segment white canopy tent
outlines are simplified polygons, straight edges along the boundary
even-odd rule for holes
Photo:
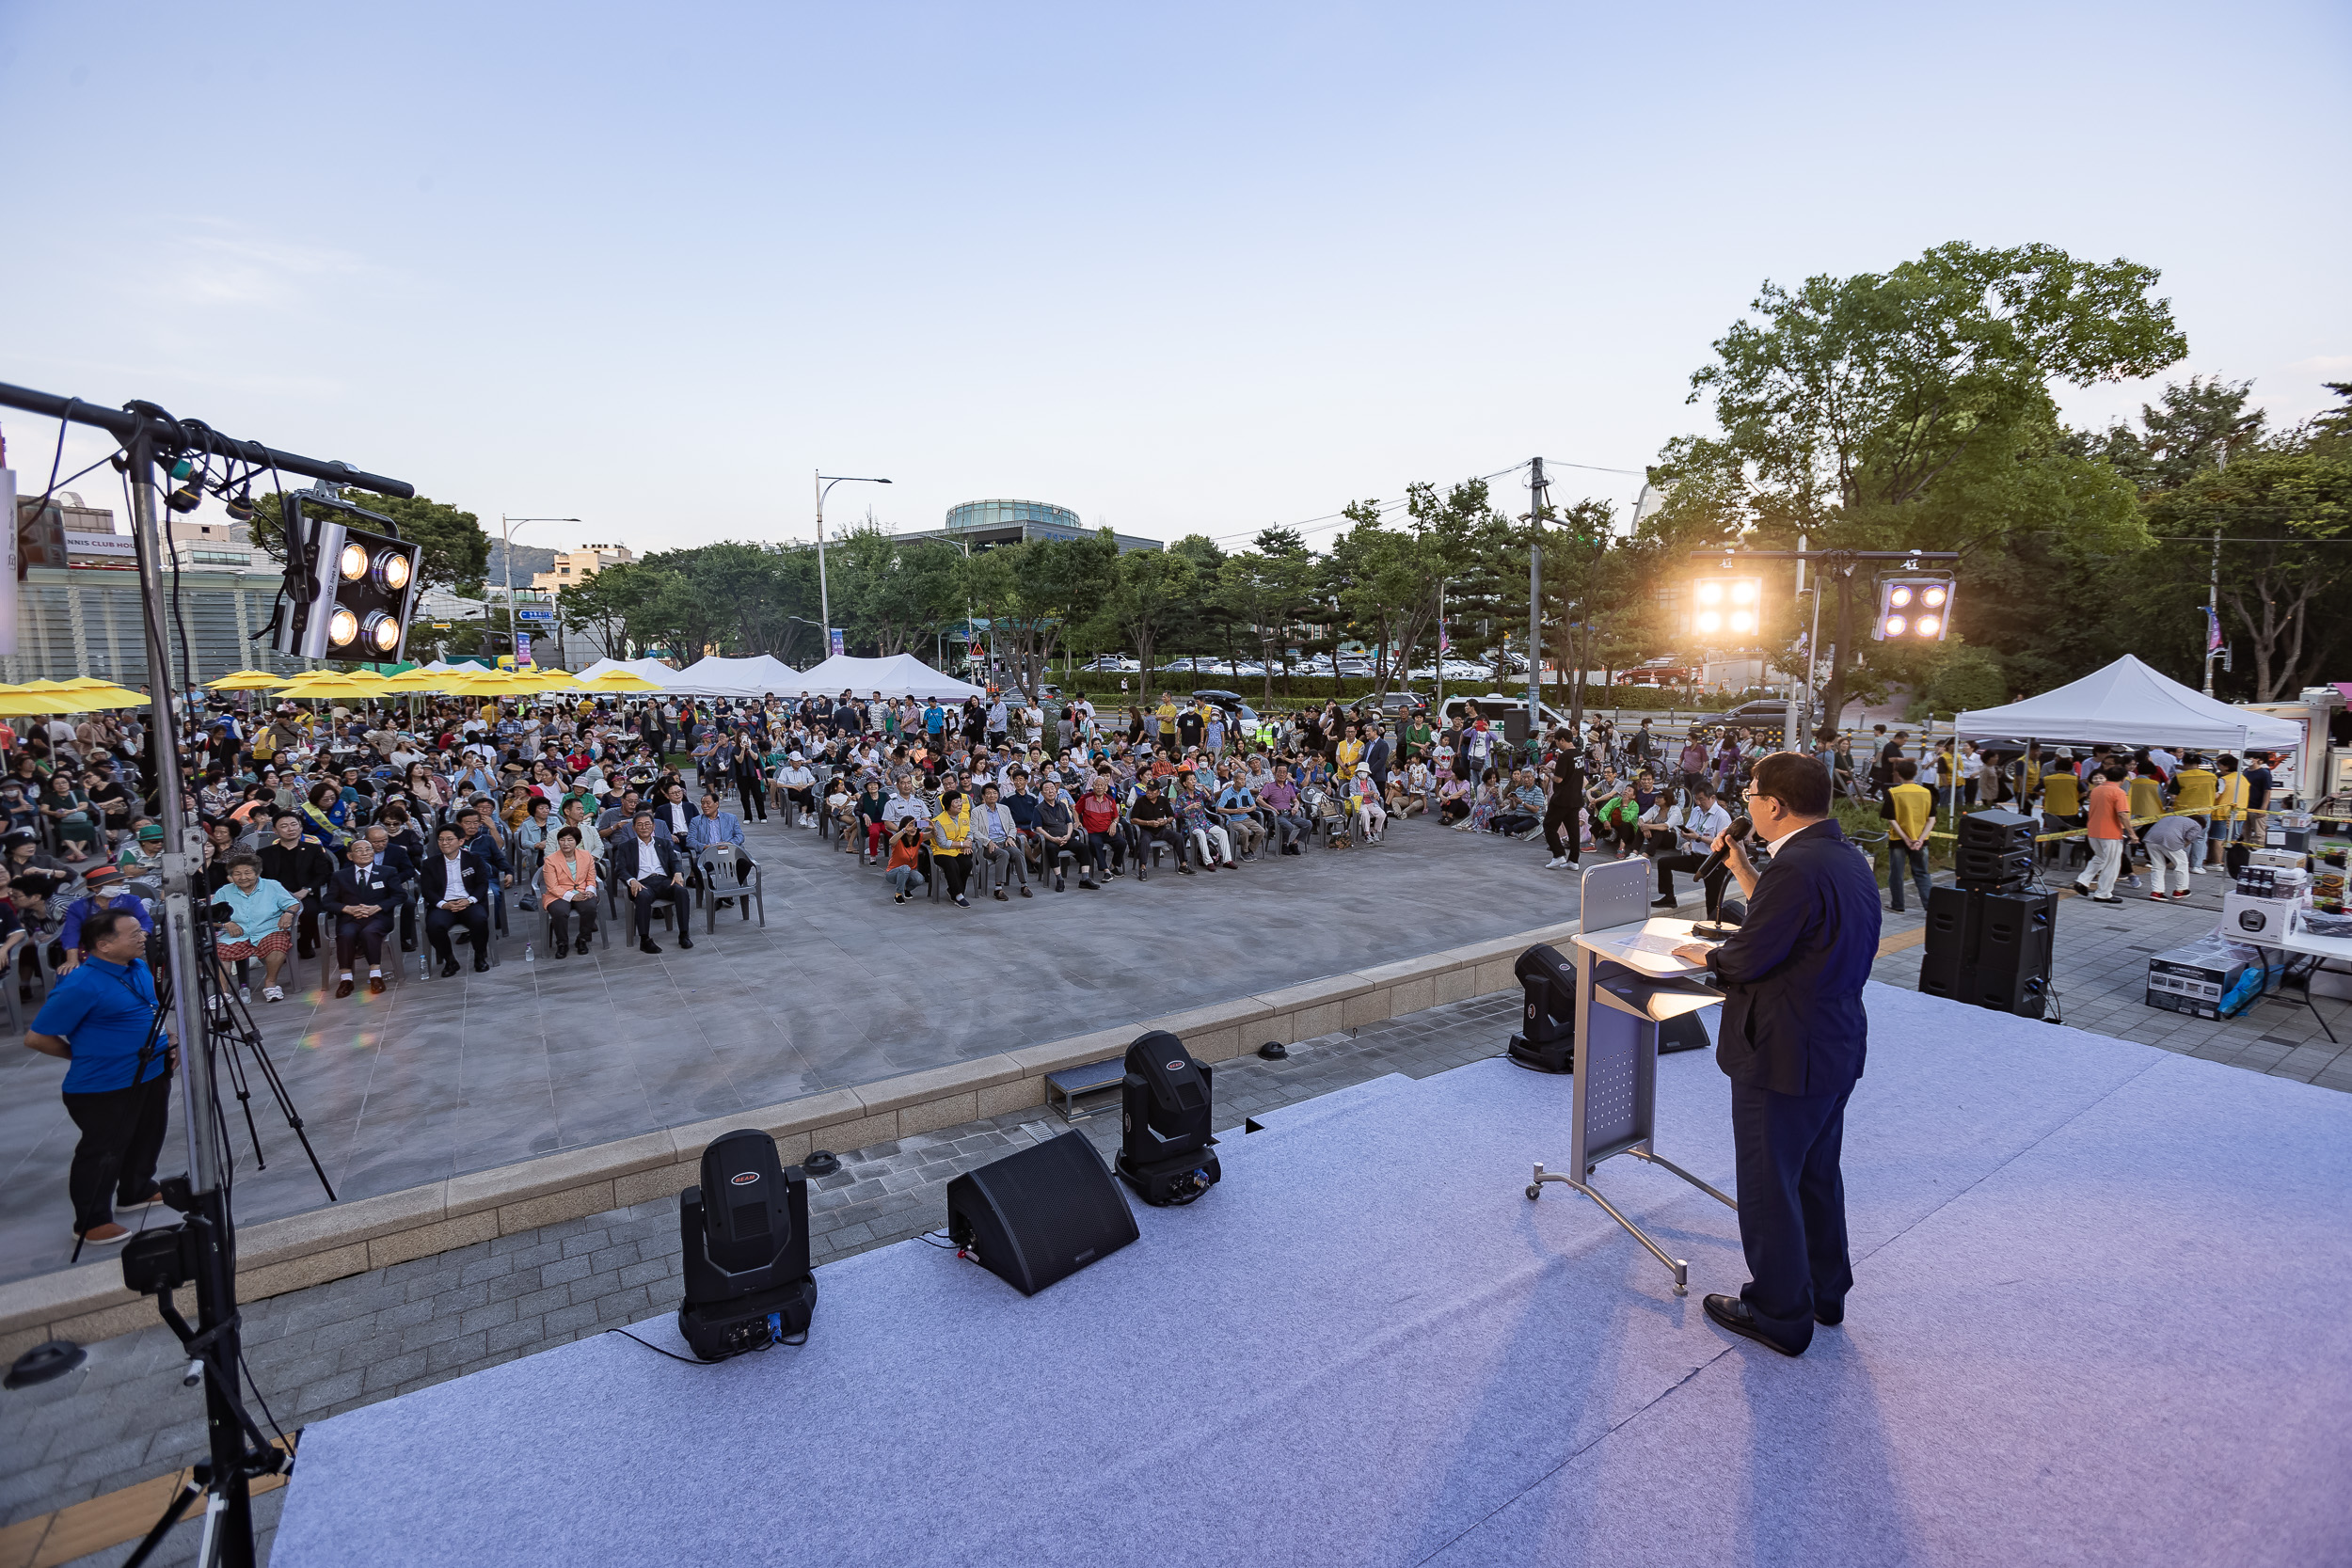
[[[755,699],[770,694],[784,696],[799,695],[803,689],[802,673],[771,656],[763,654],[747,657],[706,657],[681,671],[670,672],[662,683],[666,689],[684,694]]]
[[[1958,715],[1954,732],[1963,739],[1999,738],[2089,742],[2132,748],[2155,746],[2185,747],[2202,751],[2296,750],[2305,741],[2302,726],[2220,702],[2168,678],[2129,654],[2099,672],[2054,690],[2010,705]]]
[[[819,694],[836,694],[845,689],[862,698],[878,691],[884,696],[953,699],[987,695],[984,689],[939,673],[909,653],[882,658],[833,656],[798,677],[801,690]]]
[[[629,673],[650,681],[666,690],[674,689],[672,684],[681,673],[656,659],[620,660],[607,657],[598,659],[575,673],[576,679],[586,681],[616,670]]]

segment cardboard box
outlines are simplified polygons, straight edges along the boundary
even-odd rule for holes
[[[2208,1019],[2230,1017],[2247,1008],[2261,992],[2265,973],[2261,954],[2256,948],[2209,936],[2189,944],[2153,956],[2149,961],[2145,1001],[2148,1006]]]
[[[2275,945],[2289,932],[2295,911],[2303,907],[2300,896],[2265,897],[2233,891],[2224,895],[2221,929],[2230,941]]]

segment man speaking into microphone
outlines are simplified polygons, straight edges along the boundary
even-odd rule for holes
[[[1716,1059],[1731,1082],[1740,1227],[1751,1280],[1738,1295],[1707,1294],[1703,1307],[1716,1324],[1794,1357],[1808,1348],[1816,1324],[1838,1324],[1851,1282],[1840,1163],[1844,1106],[1864,1065],[1867,1023],[1861,994],[1877,952],[1882,912],[1873,870],[1829,816],[1832,783],[1824,765],[1813,758],[1784,751],[1756,764],[1747,813],[1772,856],[1760,875],[1728,830],[1715,839],[1749,903],[1742,926],[1722,944],[1685,943],[1677,955],[1711,969],[1725,993]]]

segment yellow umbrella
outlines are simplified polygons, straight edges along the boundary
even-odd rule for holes
[[[363,697],[374,694],[377,689],[351,679],[340,672],[313,672],[298,677],[279,691],[278,695],[289,700],[309,700],[340,697]]]
[[[451,677],[420,667],[384,679],[379,689],[391,692],[420,692],[439,690]]]
[[[52,691],[32,690],[25,688],[0,686],[0,716],[15,717],[62,714],[80,710],[72,700],[61,698]]]
[[[260,670],[249,669],[239,671],[210,683],[204,683],[209,690],[253,690],[273,689],[287,684],[287,678]]]
[[[70,694],[58,694],[67,701],[78,704],[82,709],[91,711],[145,706],[150,705],[150,698],[118,687],[100,686],[91,688],[72,688]]]
[[[60,689],[73,690],[106,689],[119,689],[115,683],[103,681],[87,676],[78,676],[58,684]]]
[[[623,670],[612,670],[580,684],[581,689],[608,693],[659,691],[664,689],[633,672]]]

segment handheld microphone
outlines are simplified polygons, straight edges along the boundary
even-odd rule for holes
[[[1711,852],[1693,874],[1701,883],[1723,868],[1728,857],[1728,847]],[[1728,829],[1728,844],[1736,844],[1745,839],[1753,830],[1749,816],[1741,816],[1732,820]]]

